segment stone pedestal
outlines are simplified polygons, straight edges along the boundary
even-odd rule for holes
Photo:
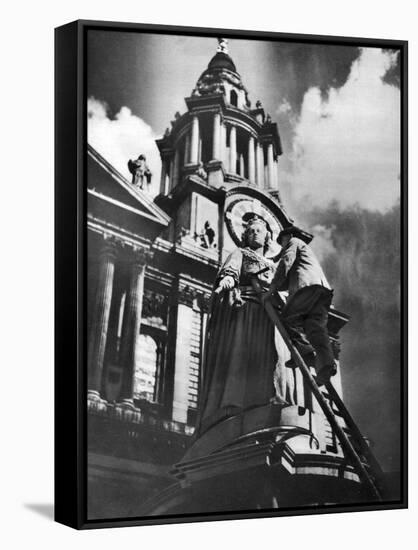
[[[305,506],[364,502],[370,499],[352,466],[345,457],[321,452],[315,435],[312,431],[312,413],[297,407],[283,407],[276,405],[266,405],[226,420],[210,430],[217,433],[206,434],[194,443],[182,460],[173,466],[172,473],[178,483],[144,503],[142,515],[155,515],[185,513],[206,513],[261,509],[268,510]]]

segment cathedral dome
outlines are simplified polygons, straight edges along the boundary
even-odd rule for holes
[[[208,70],[221,69],[226,69],[231,71],[236,72],[236,68],[230,56],[222,51],[218,51],[208,64]]]
[[[248,93],[242,82],[240,74],[238,73],[235,65],[227,50],[227,39],[218,39],[219,44],[217,52],[210,61],[207,68],[201,75],[198,80],[195,88],[191,94],[195,96],[202,96],[216,94],[223,94],[227,102],[241,109],[248,109],[251,105],[248,98]]]

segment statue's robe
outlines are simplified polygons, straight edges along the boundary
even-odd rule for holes
[[[286,379],[287,369],[284,364],[290,355],[280,335],[260,304],[251,284],[250,276],[267,267],[266,272],[256,275],[263,289],[267,290],[274,275],[276,264],[248,248],[235,250],[226,260],[219,272],[215,284],[215,289],[221,279],[227,275],[232,276],[237,286],[218,295],[214,293],[209,314],[203,366],[203,380],[196,434],[198,436],[221,420],[257,406],[267,405],[274,397],[292,403],[292,392]]]

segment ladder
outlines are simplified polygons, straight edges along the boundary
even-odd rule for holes
[[[290,352],[294,362],[301,372],[305,381],[317,400],[325,416],[335,433],[344,453],[353,465],[370,496],[374,500],[382,500],[382,494],[384,490],[384,475],[378,462],[337,392],[330,381],[325,384],[330,400],[334,403],[339,415],[345,422],[351,433],[353,443],[349,438],[337,419],[334,411],[320,389],[298,350],[294,345],[271,302],[267,301],[263,303],[261,299],[263,292],[262,288],[257,278],[253,276],[251,280],[254,289],[269,318],[278,329]]]

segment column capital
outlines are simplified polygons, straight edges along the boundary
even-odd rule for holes
[[[209,311],[210,299],[210,295],[205,293],[199,293],[197,297],[198,304],[200,309],[203,313],[207,313]]]
[[[179,304],[187,305],[188,307],[192,307],[193,303],[194,300],[198,297],[198,293],[197,290],[192,287],[188,285],[183,285],[179,287],[177,294],[177,299]]]
[[[154,252],[150,250],[143,247],[137,246],[132,246],[132,252],[131,263],[139,267],[145,267],[146,264],[153,259]]]
[[[117,237],[108,234],[103,234],[103,240],[99,254],[100,259],[116,259],[118,245],[124,244]]]
[[[165,325],[166,323],[168,307],[168,296],[162,293],[147,289],[145,288],[143,298],[142,313],[142,317],[147,318],[153,317],[154,318],[161,318]]]

